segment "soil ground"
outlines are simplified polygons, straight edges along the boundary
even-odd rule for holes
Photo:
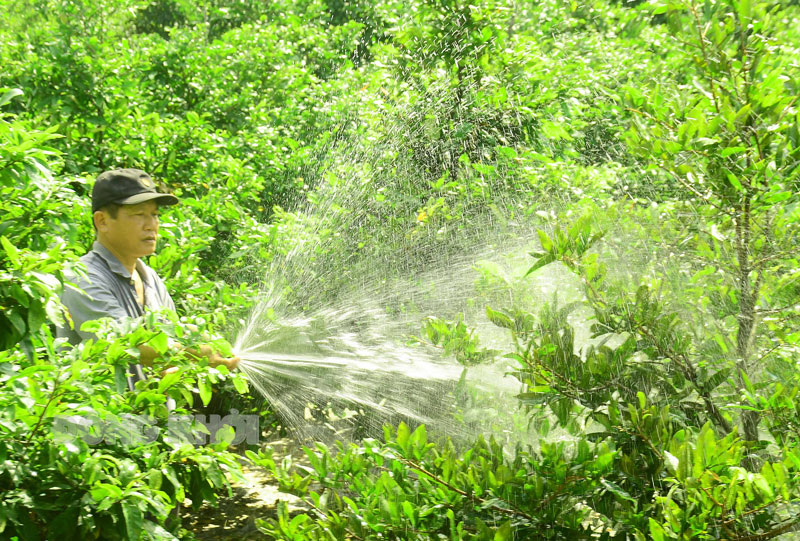
[[[279,491],[269,473],[262,468],[245,463],[242,470],[246,481],[233,483],[233,496],[221,496],[216,507],[206,505],[196,511],[186,507],[181,514],[183,527],[194,534],[198,541],[257,541],[273,539],[257,529],[255,519],[276,518],[276,506],[278,501],[286,501],[290,512],[308,510],[302,501],[294,495]],[[277,463],[287,454],[291,455],[294,463],[303,462],[305,456],[300,449],[288,439],[270,442]]]

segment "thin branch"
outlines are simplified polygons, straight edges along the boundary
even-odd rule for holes
[[[540,511],[547,507],[548,504],[554,499],[573,481],[582,481],[586,479],[585,477],[575,476],[567,476],[562,484],[557,487],[554,491],[541,501],[537,509]]]
[[[710,64],[708,53],[705,44],[706,41],[705,34],[701,29],[701,25],[694,1],[690,5],[690,9],[695,21],[695,25],[698,36],[701,49],[703,54],[704,62],[706,66]],[[714,106],[717,114],[720,114],[719,104],[719,100],[713,78],[709,77]]]
[[[777,537],[787,532],[800,523],[800,520],[797,519],[789,521],[780,527],[761,534],[739,537],[733,539],[730,541],[761,541]]]
[[[513,508],[510,503],[506,501],[505,503],[509,504],[509,508],[500,507],[484,499],[457,488],[426,469],[422,466],[408,459],[402,458],[395,458],[409,467],[418,471],[431,478],[436,482],[465,497],[489,506],[501,513],[510,516],[517,516],[522,517],[533,523],[537,522],[533,516],[518,509]]]
[[[43,422],[50,405],[53,401],[59,394],[58,391],[60,383],[57,379],[49,399],[45,405],[38,419],[36,424],[29,434],[25,442],[25,446],[29,445],[32,439],[40,427]]]
[[[769,507],[779,502],[777,501],[773,502],[767,503],[753,509],[751,509],[741,514],[742,515],[734,516],[724,521],[723,524],[732,524],[736,522],[736,520],[746,517],[746,516],[760,512]]]
[[[724,214],[732,218],[735,218],[735,213],[722,207],[701,193],[693,187],[685,182],[681,177],[660,163],[655,164],[661,169],[669,174],[688,190],[708,204]]]
[[[714,422],[727,433],[731,432],[732,428],[729,422],[724,418],[716,405],[712,400],[709,393],[704,387],[699,384],[696,372],[688,359],[684,359],[683,355],[661,346],[649,329],[636,322],[631,318],[631,328],[637,330],[651,341],[661,355],[669,359],[674,362],[692,384],[704,402],[709,415]]]
[[[758,357],[754,362],[759,363],[763,361],[764,359],[775,351],[779,349],[785,345],[783,344],[777,344]]]

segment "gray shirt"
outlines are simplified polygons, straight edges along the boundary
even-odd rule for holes
[[[57,327],[57,337],[67,337],[70,343],[77,344],[84,340],[95,337],[92,333],[80,330],[81,325],[86,321],[109,317],[120,319],[127,317],[135,318],[143,315],[145,309],[138,303],[134,284],[131,274],[113,254],[99,242],[95,241],[91,251],[79,259],[87,268],[88,280],[82,277],[70,276],[69,280],[76,284],[79,289],[69,286],[65,287],[61,300],[68,310],[74,324],[74,330],[65,325]],[[143,282],[144,292],[144,307],[153,310],[168,308],[174,310],[175,306],[163,282],[154,271],[141,260],[137,260],[136,269]],[[131,364],[128,379],[129,387],[133,390],[133,383],[145,378],[140,364]]]

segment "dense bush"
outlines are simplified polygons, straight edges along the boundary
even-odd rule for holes
[[[194,506],[216,501],[217,492],[242,473],[237,456],[226,451],[231,434],[217,433],[220,442],[207,446],[193,446],[194,439],[169,431],[176,415],[191,413],[184,409],[193,405],[191,390],[196,386],[207,401],[211,383],[234,376],[173,357],[165,357],[166,362],[181,369],[167,377],[147,379],[133,392],[128,391],[124,371],[137,344],[146,343],[166,352],[168,334],[175,338],[184,333],[180,325],[171,325],[163,331],[154,331],[124,325],[91,344],[64,352],[50,336],[34,341],[31,359],[20,351],[0,353],[0,372],[3,439],[0,443],[3,465],[0,475],[2,490],[0,524],[5,536],[23,539],[57,538],[62,539],[158,539],[175,538],[181,521],[169,513],[189,498]],[[169,397],[178,403],[170,422],[165,400]],[[181,342],[187,345],[197,344],[197,338],[186,334]]]
[[[71,186],[84,184],[81,178],[60,177],[52,169],[61,165],[58,152],[45,145],[56,136],[52,130],[41,132],[10,114],[0,119],[0,177],[3,192],[2,261],[2,342],[0,349],[0,421],[2,466],[0,470],[0,530],[5,538],[37,539],[41,538],[84,539],[91,537],[108,539],[173,538],[181,523],[174,517],[168,522],[169,513],[188,496],[197,507],[204,501],[215,501],[219,490],[241,471],[236,456],[226,451],[226,439],[208,447],[192,445],[193,439],[179,438],[170,433],[166,401],[168,396],[178,404],[172,415],[185,414],[193,404],[192,389],[198,387],[203,401],[208,403],[211,385],[230,380],[242,392],[247,384],[224,370],[206,369],[166,352],[168,341],[194,347],[209,330],[203,324],[191,333],[173,316],[169,325],[155,320],[135,325],[131,322],[97,331],[104,338],[77,348],[63,349],[63,341],[53,339],[50,325],[64,320],[58,297],[65,284],[65,269],[81,270],[75,259],[89,242],[87,203],[77,196]],[[148,343],[164,354],[157,372],[172,364],[181,368],[166,378],[141,381],[135,393],[127,390],[124,367],[138,355],[135,345]],[[145,420],[158,434],[135,440],[137,418]],[[69,423],[72,418],[95,419],[94,430]],[[13,90],[4,94],[4,103],[22,94]],[[178,261],[193,251],[171,255]],[[159,255],[167,263],[170,252]]]

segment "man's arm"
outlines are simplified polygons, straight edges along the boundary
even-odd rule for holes
[[[225,365],[230,370],[236,368],[240,359],[236,356],[228,358],[223,357],[207,344],[203,344],[198,348],[187,348],[183,350],[197,361],[203,358],[208,359],[209,365],[213,367],[221,365]],[[144,344],[138,346],[140,353],[140,362],[144,365],[150,367],[159,354],[155,349],[148,345]]]
[[[239,357],[235,357],[227,358],[223,357],[208,345],[203,344],[198,348],[185,348],[184,351],[196,360],[207,358],[210,366],[225,365],[230,371],[238,365]],[[163,281],[153,269],[145,266],[149,280],[153,281],[159,301],[161,305],[174,311],[177,311],[175,305]],[[141,362],[147,366],[151,366],[153,360],[159,355],[154,349],[148,346],[140,346]],[[196,333],[197,328],[192,325],[187,326]]]
[[[97,279],[93,282],[90,275],[89,280],[83,279],[75,279],[77,287],[66,286],[62,296],[62,302],[69,311],[76,331],[82,340],[98,338],[92,333],[81,330],[81,326],[87,321],[109,317],[118,320],[129,316],[111,292],[99,285],[102,281]],[[221,356],[208,345],[202,345],[199,349],[189,348],[185,351],[197,360],[201,358],[207,358],[211,366],[217,366],[223,364],[230,369],[236,368],[239,361],[238,357],[226,358]],[[139,346],[141,365],[152,366],[154,360],[158,355],[157,351],[150,346],[144,344]],[[170,309],[174,309],[174,304],[167,294]]]

